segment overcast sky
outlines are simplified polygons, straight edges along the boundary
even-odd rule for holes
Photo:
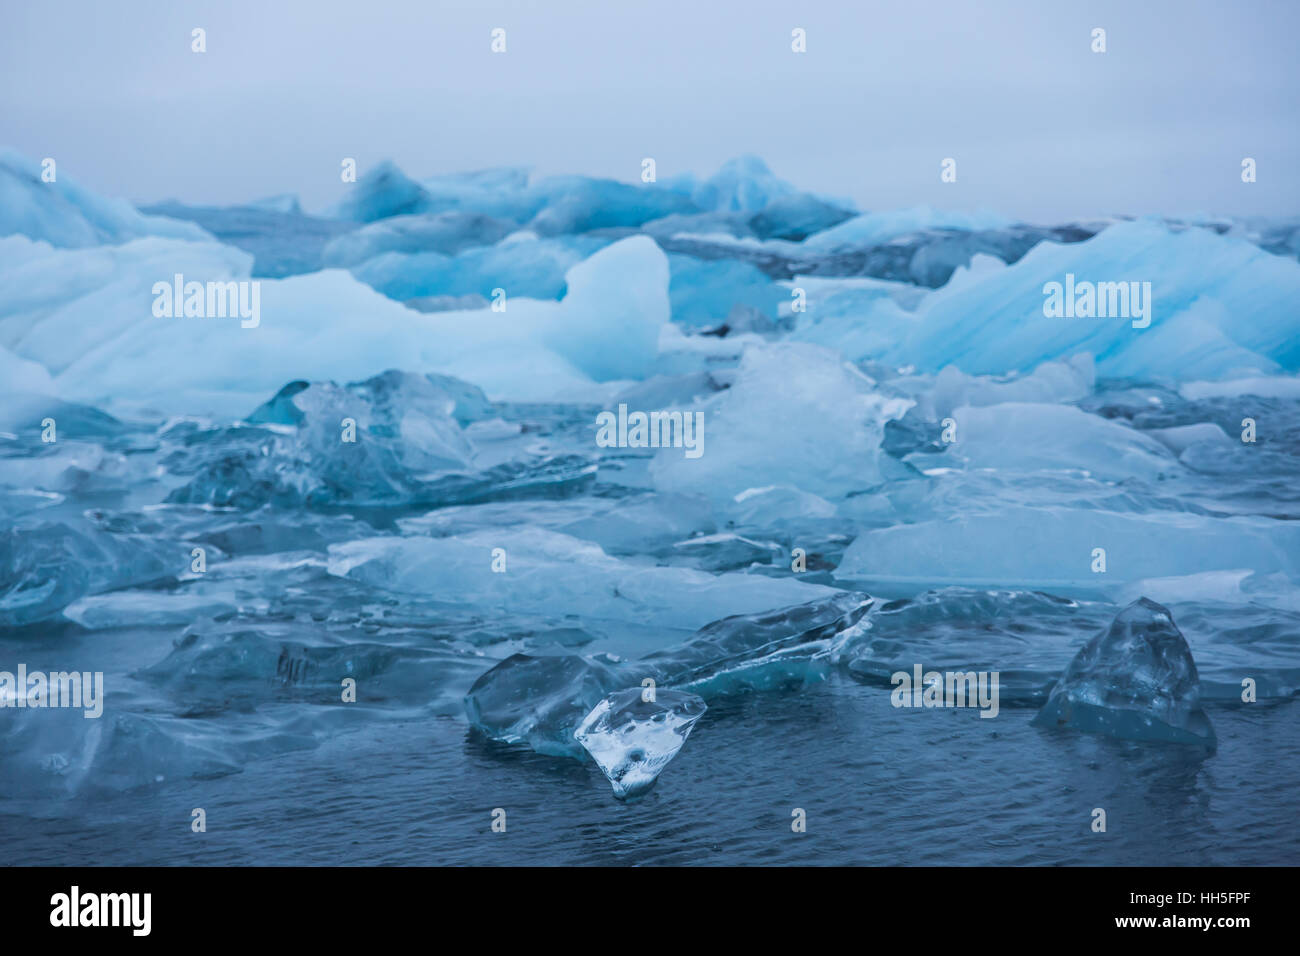
[[[642,156],[655,157],[660,178],[684,171],[706,174],[741,152],[760,154],[777,174],[815,192],[852,197],[864,210],[916,205],[997,211],[1036,222],[1123,213],[1300,214],[1300,2],[1293,0],[1069,2],[1065,0],[863,0],[767,2],[763,0],[549,0],[542,2],[403,0],[129,0],[42,0],[6,4],[0,36],[0,142],[34,158],[56,157],[60,171],[99,191],[145,203],[166,198],[221,204],[295,191],[311,209],[340,197],[339,161],[355,156],[361,169],[389,157],[414,176],[508,164],[637,180]],[[493,27],[507,30],[507,54],[494,56],[488,48]],[[1241,159],[1257,159],[1258,183],[1241,183]],[[957,159],[958,182],[940,183],[940,161]],[[190,52],[193,27],[207,29],[207,53]],[[1090,51],[1092,28],[1106,28],[1108,52]],[[807,54],[789,49],[794,27],[807,30]]]

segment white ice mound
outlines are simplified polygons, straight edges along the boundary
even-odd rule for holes
[[[1190,648],[1166,608],[1143,597],[1122,610],[1107,630],[1090,640],[1072,660],[1034,721],[1037,726],[1064,727],[1127,739],[1215,745],[1215,733],[1201,707],[1198,673]]]
[[[869,488],[882,482],[880,445],[886,420],[902,416],[912,402],[877,395],[872,380],[832,351],[808,344],[785,343],[746,348],[732,386],[702,407],[706,414],[701,456],[687,459],[679,448],[663,449],[649,468],[659,490],[705,494],[722,503],[755,486],[788,485],[827,499],[841,498],[851,491]]]
[[[829,597],[836,591],[817,585],[740,573],[712,574],[688,568],[652,566],[618,559],[605,553],[597,544],[537,527],[524,526],[511,529],[489,529],[443,538],[411,537],[373,537],[330,546],[328,572],[385,589],[523,614],[582,614],[584,618],[634,622],[659,627],[696,628],[725,615],[748,614]],[[501,549],[505,571],[493,571],[494,549]]]
[[[196,240],[212,239],[206,232],[194,224],[157,216],[144,215],[124,200],[102,197],[78,185],[55,165],[53,182],[44,182],[42,164],[10,150],[0,150],[0,236],[19,234],[47,242],[58,247],[84,247],[107,243],[116,243],[151,235]]]
[[[895,343],[870,356],[932,372],[951,364],[972,375],[1031,369],[1046,360],[1087,352],[1095,356],[1099,376],[1135,375],[1179,381],[1193,378],[1208,379],[1300,369],[1300,342],[1294,334],[1295,303],[1300,297],[1300,262],[1267,253],[1254,244],[1195,227],[1175,232],[1155,222],[1140,221],[1115,224],[1085,242],[1064,244],[1043,241],[1008,269],[972,273],[960,283],[934,291],[912,315],[891,303],[880,303],[865,320],[873,327],[902,330],[891,335]],[[1075,283],[1150,283],[1149,327],[1134,327],[1141,317],[1050,317],[1044,314],[1047,283],[1065,283],[1069,274]]]
[[[82,250],[56,250],[20,236],[0,240],[0,344],[22,359],[39,362],[54,376],[59,395],[92,404],[151,408],[167,414],[243,415],[284,385],[286,360],[304,380],[357,381],[394,367],[416,372],[446,372],[482,386],[494,397],[539,400],[605,380],[638,377],[650,369],[657,355],[659,329],[669,321],[667,260],[651,238],[635,237],[613,244],[568,271],[568,295],[560,302],[508,297],[504,313],[486,309],[425,315],[391,301],[342,271],[330,270],[280,280],[258,279],[259,315],[255,326],[245,327],[240,317],[158,317],[153,314],[155,282],[171,283],[175,274],[200,283],[248,280],[252,257],[229,246],[152,238]]]
[[[651,694],[639,687],[611,694],[595,706],[573,735],[591,755],[611,784],[616,798],[625,799],[641,796],[652,788],[660,774],[681,749],[694,726],[707,708],[703,700],[694,694],[670,690],[659,690]]]
[[[984,513],[967,514],[872,530],[861,535],[848,547],[835,574],[836,578],[908,590],[944,586],[1032,588],[1065,593],[1103,593],[1111,587],[1147,578],[1181,576],[1206,571],[1251,568],[1265,574],[1279,572],[1292,582],[1300,581],[1300,528],[1292,521],[1247,517],[1220,518],[1190,513],[1121,513],[1066,507],[1040,508],[1010,505]],[[1093,572],[1098,547],[1105,550],[1105,572]]]

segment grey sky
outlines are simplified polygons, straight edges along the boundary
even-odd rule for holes
[[[168,198],[219,204],[296,191],[310,209],[339,198],[339,160],[353,155],[362,168],[389,157],[414,176],[504,164],[636,180],[643,155],[656,158],[660,178],[684,171],[707,174],[732,155],[755,152],[779,175],[816,192],[853,197],[864,210],[914,205],[993,210],[1036,221],[1121,213],[1294,214],[1300,212],[1300,77],[1296,53],[1300,4],[1292,0],[1206,3],[1168,0],[1074,3],[1063,0],[836,2],[553,0],[547,3],[416,0],[222,0],[218,2],[45,0],[6,5],[0,43],[0,142],[35,158],[54,156],[62,172],[101,192],[143,202]],[[1258,183],[1241,184],[1239,163],[1247,155],[1258,161]],[[507,29],[508,53],[489,53],[491,28]],[[958,183],[939,182],[940,160],[958,160]],[[208,53],[190,53],[190,30],[206,28]],[[807,29],[808,53],[790,52],[792,28]],[[1090,31],[1107,29],[1108,53],[1091,53]]]

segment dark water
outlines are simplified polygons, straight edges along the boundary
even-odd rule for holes
[[[838,676],[797,692],[746,694],[715,704],[649,796],[630,804],[615,801],[595,766],[495,745],[467,732],[462,720],[445,717],[362,725],[311,749],[252,764],[238,774],[74,801],[40,818],[0,815],[0,832],[11,864],[568,864],[650,865],[659,864],[1119,864],[1297,864],[1300,840],[1292,812],[1300,754],[1294,706],[1211,708],[1221,745],[1211,757],[1183,747],[1156,747],[1030,727],[1031,709],[1007,709],[995,720],[980,719],[974,710],[917,711],[893,708],[887,692]],[[190,832],[191,810],[207,811],[207,833]],[[791,810],[807,811],[807,832],[791,832]],[[506,809],[506,833],[491,832],[492,809]],[[1090,831],[1095,807],[1107,810],[1107,832]]]

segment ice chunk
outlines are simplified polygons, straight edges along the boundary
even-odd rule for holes
[[[701,457],[688,460],[678,448],[662,449],[650,467],[658,489],[706,494],[723,503],[759,483],[789,485],[830,500],[881,483],[880,446],[885,421],[902,415],[911,402],[885,398],[874,391],[872,381],[831,351],[812,345],[786,343],[746,349],[734,385],[707,403]]]
[[[327,267],[352,267],[384,253],[435,253],[453,255],[472,247],[493,245],[514,231],[513,223],[472,212],[450,211],[431,215],[406,215],[389,218],[342,235],[330,242],[322,251],[322,264]]]
[[[475,311],[489,307],[488,299],[476,293],[464,295],[443,295],[421,296],[403,300],[403,304],[410,308],[420,312],[428,313],[454,311]]]
[[[260,320],[255,327],[241,327],[241,318],[154,317],[151,312],[154,284],[182,272],[187,281],[246,281],[252,263],[246,252],[214,243],[185,243],[154,238],[85,250],[56,250],[21,236],[0,240],[0,346],[48,368],[62,396],[127,412],[151,409],[161,415],[198,414],[237,417],[284,384],[284,356],[292,354],[294,374],[306,380],[356,381],[388,368],[451,373],[481,386],[494,396],[540,401],[602,381],[644,376],[657,358],[659,330],[669,322],[667,259],[650,238],[636,236],[611,245],[568,271],[566,297],[559,303],[510,297],[507,312],[482,311],[420,314],[383,297],[343,272],[331,270],[280,280],[259,280]]]
[[[441,474],[462,472],[470,468],[475,454],[455,416],[459,401],[474,403],[474,391],[459,382],[392,371],[343,388],[331,383],[292,382],[252,414],[250,422],[283,428],[242,426],[198,430],[182,424],[163,434],[182,446],[165,459],[175,470],[195,476],[169,496],[170,502],[248,507],[269,503],[318,507],[338,504],[383,505],[437,499],[432,485]]]
[[[656,691],[652,696],[639,687],[611,694],[594,707],[573,735],[591,755],[612,785],[615,796],[621,799],[635,798],[648,792],[667,765],[679,752],[694,726],[707,708],[703,700],[694,694],[671,690]]]
[[[671,270],[670,295],[673,320],[689,327],[715,324],[726,316],[738,304],[758,309],[771,318],[776,318],[779,303],[789,299],[789,293],[777,285],[750,263],[729,260],[713,261],[701,260],[691,256],[671,255],[669,261]]]
[[[980,407],[1008,403],[1052,403],[1077,401],[1090,395],[1095,385],[1095,364],[1091,355],[1084,353],[1067,359],[1044,362],[1027,375],[1004,377],[966,375],[954,366],[946,366],[935,376],[917,376],[892,380],[889,387],[903,392],[917,401],[917,410],[935,423],[962,406]]]
[[[1215,745],[1215,733],[1200,704],[1199,676],[1190,648],[1165,607],[1143,597],[1120,612],[1108,630],[1091,639],[1070,663],[1034,721],[1036,726],[1063,727],[1128,739]]]
[[[65,606],[83,596],[122,587],[161,581],[173,581],[190,567],[183,545],[142,535],[112,534],[93,527],[50,522],[23,522],[0,531],[0,627],[21,627],[56,615]]]
[[[1146,433],[1180,456],[1187,448],[1195,444],[1206,443],[1225,448],[1230,447],[1231,440],[1218,424],[1211,422],[1201,422],[1193,424],[1164,428],[1150,429]]]
[[[329,572],[397,592],[414,593],[523,614],[580,614],[598,627],[600,621],[631,621],[658,627],[694,629],[722,614],[755,613],[775,606],[824,598],[836,593],[831,589],[790,579],[779,580],[737,573],[714,575],[688,568],[650,566],[609,556],[598,545],[564,534],[526,525],[505,529],[486,529],[444,538],[410,537],[373,537],[330,547]],[[493,549],[503,549],[505,573],[493,571]]]
[[[1255,396],[1281,398],[1300,398],[1300,377],[1288,376],[1277,376],[1215,382],[1189,382],[1180,389],[1181,397],[1191,400],[1198,400],[1212,398],[1234,398],[1244,396]]]
[[[24,359],[38,362],[48,369],[65,397],[96,400],[95,374],[81,387],[63,388],[56,379],[79,360],[128,336],[155,337],[163,329],[200,328],[198,320],[165,320],[152,317],[153,285],[159,281],[171,282],[175,272],[207,282],[246,279],[253,259],[242,251],[213,242],[186,242],[155,238],[139,239],[115,246],[55,250],[46,244],[16,236],[0,240],[0,344]],[[160,370],[187,366],[176,359],[190,350],[179,347],[157,363],[130,371],[139,384],[155,388]],[[239,319],[209,321],[209,325],[225,326],[233,323],[238,332]]]
[[[283,193],[248,202],[248,208],[258,209],[289,214],[301,214],[302,211],[298,196],[292,193]]]
[[[429,207],[429,194],[416,182],[408,177],[391,161],[383,161],[361,175],[346,197],[331,213],[336,218],[365,223],[393,216],[427,211]]]
[[[123,242],[140,237],[154,235],[202,241],[212,238],[196,225],[159,216],[145,216],[124,200],[102,198],[78,185],[62,170],[56,168],[56,178],[48,183],[42,180],[43,166],[9,150],[0,150],[0,236],[20,234],[61,247],[71,248]]]
[[[1180,471],[1178,463],[1161,443],[1127,426],[1065,405],[1007,403],[979,408],[959,408],[951,414],[956,423],[955,438],[944,458],[945,464],[965,463],[966,467],[1019,471],[1078,470],[1103,480],[1118,481],[1135,476],[1150,480]]]
[[[819,662],[828,661],[841,642],[854,635],[873,602],[866,596],[849,592],[835,592],[811,602],[750,615],[736,615],[712,622],[682,643],[629,662],[603,656],[531,656],[519,653],[499,662],[475,681],[464,701],[471,724],[490,738],[509,743],[527,743],[537,752],[560,756],[582,756],[573,732],[604,697],[621,688],[635,687],[639,695],[646,677],[655,681],[658,695],[673,687],[690,689],[706,696],[806,679]]]
[[[1206,571],[1250,567],[1264,573],[1282,572],[1293,581],[1300,581],[1300,528],[1290,521],[1248,517],[1219,518],[1191,513],[1165,512],[1134,514],[1061,507],[1034,507],[994,504],[985,511],[871,530],[859,536],[847,550],[835,575],[837,579],[903,586],[907,590],[946,585],[1035,588],[1062,593],[1094,593],[1144,578],[1177,576]],[[1097,548],[1105,549],[1105,572],[1095,571]]]
[[[1300,368],[1300,347],[1295,336],[1293,303],[1300,295],[1300,263],[1266,253],[1253,244],[1197,228],[1173,231],[1161,223],[1143,221],[1114,224],[1087,241],[1063,245],[1042,242],[1009,269],[972,276],[958,288],[936,290],[911,317],[883,303],[866,320],[906,330],[899,344],[884,357],[897,365],[914,364],[924,372],[952,363],[968,373],[991,374],[1028,369],[1046,360],[1086,351],[1096,356],[1098,375],[1141,375],[1146,378],[1223,378],[1245,368],[1268,372]],[[1045,316],[1046,284],[1066,282],[1069,274],[1080,283],[1150,283],[1150,300],[1144,303],[1145,314],[1099,318]]]
[[[761,211],[751,218],[749,224],[759,238],[798,241],[844,222],[852,216],[852,212],[811,195],[801,193],[796,195],[780,196],[770,201]]]
[[[437,296],[480,296],[483,300],[480,306],[460,306],[465,309],[486,307],[494,289],[503,287],[512,298],[561,299],[567,290],[565,278],[567,271],[609,243],[606,239],[582,236],[543,239],[519,233],[519,238],[507,240],[492,246],[471,248],[451,257],[434,252],[381,254],[353,268],[353,276],[398,302]]]
[[[728,161],[711,177],[698,185],[692,193],[692,199],[699,208],[718,212],[733,211],[760,212],[775,200],[791,196],[796,192],[795,187],[773,175],[762,159],[752,155],[745,155]]]
[[[450,536],[490,528],[508,528],[532,524],[599,544],[608,554],[671,553],[674,543],[697,533],[710,534],[716,530],[708,502],[698,497],[646,493],[623,497],[590,497],[552,501],[536,500],[506,501],[460,507],[442,508],[419,517],[400,519],[398,525],[405,533]]]
[[[986,211],[971,213],[953,210],[937,210],[929,206],[920,206],[904,209],[870,213],[857,216],[809,237],[804,244],[807,249],[824,252],[851,247],[868,247],[883,244],[897,237],[928,230],[942,229],[970,231],[1003,229],[1012,224],[1003,217]]]
[[[298,210],[250,206],[222,207],[194,206],[168,201],[143,208],[146,213],[193,222],[221,241],[254,255],[252,275],[278,278],[317,271],[322,268],[322,249],[335,238],[356,228],[358,224],[304,215]]]
[[[566,175],[545,178],[530,187],[529,192],[542,200],[542,207],[527,226],[542,236],[585,232],[598,229],[635,228],[646,222],[674,214],[698,211],[689,198],[665,186],[656,184],[629,184],[608,180]]]

